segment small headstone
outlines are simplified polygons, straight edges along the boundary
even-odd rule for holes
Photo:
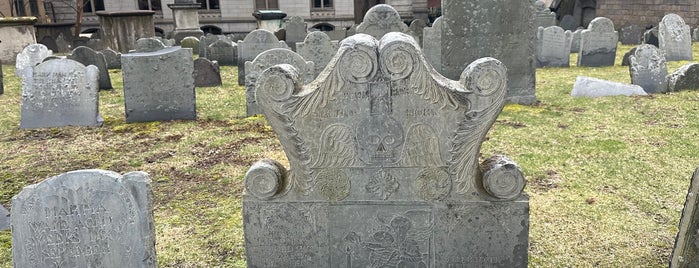
[[[580,49],[580,41],[583,29],[578,29],[573,32],[573,36],[571,44],[571,53],[579,53]]]
[[[608,96],[617,96],[622,95],[626,96],[637,95],[648,95],[640,86],[615,82],[582,76],[577,76],[571,95],[574,97],[587,97],[592,98]]]
[[[216,41],[209,46],[206,53],[207,57],[206,58],[213,61],[217,61],[221,66],[233,66],[237,65],[237,45],[226,39],[222,39]]]
[[[342,29],[337,29],[333,30],[324,32],[331,38],[331,40],[337,41],[342,40],[348,36],[347,31],[348,30]]]
[[[277,48],[268,50],[260,54],[251,62],[249,61],[245,63],[245,69],[247,70],[245,79],[246,87],[246,110],[249,117],[260,113],[256,98],[256,88],[258,79],[264,70],[273,66],[280,64],[287,64],[293,66],[297,71],[300,76],[300,80],[305,84],[310,83],[315,78],[314,73],[314,63],[306,60],[298,54],[290,50],[281,48]]]
[[[699,28],[695,28],[692,33],[692,41],[695,42],[699,42]]]
[[[33,67],[42,62],[44,58],[51,56],[54,53],[45,46],[46,45],[40,44],[32,44],[25,47],[21,53],[17,54],[16,59],[16,63],[15,76],[20,77],[24,69],[28,67]]]
[[[12,199],[12,251],[14,267],[137,267],[142,268],[157,267],[153,213],[153,197],[150,176],[143,172],[133,172],[122,175],[110,171],[98,170],[80,170],[61,174],[25,188]]]
[[[337,41],[332,41],[324,32],[316,31],[308,34],[305,39],[304,42],[296,44],[297,49],[297,53],[305,59],[314,63],[314,78],[320,74],[338,50],[338,45]]]
[[[49,50],[54,51],[58,51],[58,47],[55,40],[50,36],[44,36],[38,43],[45,45]]]
[[[659,29],[654,27],[645,31],[643,35],[643,43],[646,44],[650,44],[659,47],[658,30]]]
[[[437,72],[441,72],[441,47],[442,43],[441,39],[442,35],[442,18],[438,17],[433,23],[432,27],[428,27],[424,28],[423,33],[423,40],[422,44],[424,53],[428,61],[431,65]]]
[[[286,30],[285,39],[284,39],[289,47],[296,52],[296,42],[303,42],[307,34],[307,24],[302,17],[296,16],[292,16],[285,22],[284,29]]]
[[[427,23],[424,20],[420,19],[416,19],[411,22],[409,27],[412,32],[417,36],[418,43],[422,44],[423,37],[424,33],[424,28],[427,27]]]
[[[673,92],[683,90],[695,90],[699,89],[699,63],[689,63],[684,65],[674,72],[668,76],[668,87],[669,91]]]
[[[622,66],[630,66],[630,58],[635,52],[637,48],[638,47],[635,47],[625,53],[622,59]]]
[[[262,29],[257,29],[246,35],[243,41],[238,41],[237,45],[238,65],[238,85],[245,85],[245,62],[253,60],[262,52],[275,48],[289,48],[284,41],[280,41],[275,37],[273,33],[268,30]]]
[[[633,24],[622,27],[620,30],[620,36],[619,40],[621,44],[628,45],[636,45],[640,44],[645,28],[639,25]]]
[[[638,47],[633,55],[630,56],[630,63],[629,70],[631,77],[631,83],[642,87],[646,93],[662,93],[667,92],[667,77],[668,73],[665,58],[662,52],[657,47],[647,44],[643,44]]]
[[[79,62],[86,66],[93,65],[97,67],[99,71],[99,89],[112,89],[111,80],[109,74],[105,57],[101,52],[94,51],[92,48],[81,46],[74,49],[71,54],[66,57]]]
[[[697,168],[692,176],[679,223],[679,230],[675,240],[670,262],[670,268],[692,268],[699,267],[699,245],[696,241],[699,230],[699,168]]]
[[[213,87],[222,85],[222,82],[220,72],[220,67],[216,61],[211,61],[205,58],[197,58],[194,62],[194,71],[195,83],[194,81],[196,87]]]
[[[274,32],[275,37],[279,40],[286,40],[286,29],[282,28],[275,31]]]
[[[107,49],[100,51],[104,56],[106,61],[107,67],[109,69],[121,69],[121,53],[115,51],[111,49]]]
[[[363,22],[357,26],[357,33],[364,33],[380,39],[384,34],[391,32],[401,32],[410,35],[419,40],[415,34],[410,29],[402,20],[399,14],[392,6],[384,4],[378,4],[369,9],[366,13],[363,19]]]
[[[199,44],[200,42],[198,38],[193,36],[189,36],[184,38],[180,41],[180,46],[184,48],[191,48],[194,54],[198,54],[199,52]]]
[[[103,121],[98,108],[98,82],[99,70],[94,66],[85,66],[76,61],[68,59],[57,59],[44,62],[37,66],[25,69],[22,75],[22,96],[20,128],[35,128],[69,126],[100,126]]]
[[[174,120],[196,120],[196,108],[193,59],[192,49],[184,49],[178,46],[165,48],[151,52],[152,46],[144,46],[144,51],[137,51],[122,55],[122,69],[126,123],[137,122]]]
[[[685,24],[684,20],[678,15],[670,13],[664,16],[659,26],[658,34],[659,46],[660,48],[665,54],[667,61],[671,61],[692,60],[693,56],[692,48],[691,31],[689,25]]]
[[[175,40],[173,39],[169,39],[158,36],[153,37],[153,38],[158,40],[162,42],[166,47],[170,47],[175,45]]]
[[[206,49],[207,51],[208,46],[219,40],[220,39],[216,36],[212,35],[205,35],[207,36],[202,36],[199,40],[198,53],[199,57],[207,58]]]
[[[564,15],[561,19],[559,26],[565,30],[575,31],[580,25],[575,19],[575,17],[571,15]]]
[[[569,67],[570,57],[570,48],[573,34],[569,31],[564,31],[561,27],[555,26],[551,26],[547,28],[539,27],[537,35],[537,47],[536,51],[537,67]]]
[[[581,35],[580,48],[577,65],[582,66],[596,67],[601,66],[613,66],[615,61],[618,38],[618,33],[614,29],[613,23],[610,19],[603,17],[598,17],[593,20],[590,23],[587,30],[583,30]]]
[[[535,3],[535,17],[536,21],[535,24],[535,28],[542,27],[546,28],[552,26],[556,26],[556,13],[552,12],[543,0],[537,0]]]
[[[64,37],[63,33],[59,33],[58,37],[56,39],[57,51],[55,52],[60,53],[67,53],[71,51],[71,46],[70,42],[66,41],[65,37]]]
[[[10,229],[10,212],[6,209],[0,204],[0,231],[2,231]]]
[[[142,52],[142,53],[159,51],[165,49],[166,45],[156,38],[141,38],[137,40],[136,45],[134,52]]]

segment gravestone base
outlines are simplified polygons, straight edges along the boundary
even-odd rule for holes
[[[579,66],[594,67],[609,66],[613,66],[616,54],[615,50],[610,52],[602,52],[591,54],[587,54],[583,57],[579,58],[577,65]]]

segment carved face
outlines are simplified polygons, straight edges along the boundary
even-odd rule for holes
[[[361,122],[360,122],[357,128],[357,142],[360,159],[367,164],[375,164],[392,163],[397,162],[404,142],[404,133],[400,124],[396,120],[389,116],[373,116]]]

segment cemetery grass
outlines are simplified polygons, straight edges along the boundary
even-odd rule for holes
[[[481,151],[483,157],[504,153],[519,163],[527,176],[531,210],[529,261],[530,267],[666,267],[674,241],[691,174],[699,162],[699,90],[639,97],[573,98],[569,96],[576,76],[583,75],[629,83],[628,67],[617,66],[601,68],[547,68],[537,70],[537,97],[541,102],[534,106],[507,105],[488,134]],[[244,88],[237,85],[236,67],[222,67],[223,87],[196,88],[198,120],[125,124],[121,71],[109,70],[115,90],[100,92],[100,111],[106,121],[101,128],[72,127],[30,130],[19,130],[21,91],[21,81],[13,76],[14,66],[4,65],[5,93],[0,98],[0,203],[9,209],[12,197],[25,186],[71,170],[97,168],[123,173],[139,170],[149,172],[153,181],[158,262],[161,267],[245,267],[241,209],[244,174],[252,163],[261,158],[274,158],[288,166],[281,146],[262,116],[245,117]],[[11,239],[9,230],[0,233],[0,268],[11,268]],[[686,62],[670,62],[668,66],[670,73]],[[620,46],[617,65],[630,46]],[[693,57],[699,59],[696,49]]]

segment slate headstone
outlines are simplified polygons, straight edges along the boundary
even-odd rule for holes
[[[424,28],[423,33],[423,50],[426,57],[428,61],[437,72],[441,72],[441,52],[442,40],[441,42],[442,34],[442,18],[438,17],[433,23],[432,27],[428,27]]]
[[[88,47],[81,46],[74,49],[71,54],[66,57],[79,62],[86,66],[93,65],[97,67],[99,71],[99,89],[112,89],[111,80],[109,74],[105,57],[101,52],[98,52]]]
[[[631,25],[627,25],[621,28],[619,32],[620,36],[619,40],[621,44],[628,45],[637,45],[641,43],[642,36],[645,31],[645,27],[639,26],[641,25],[632,24]]]
[[[582,31],[580,43],[580,52],[579,52],[577,65],[580,66],[596,67],[601,66],[613,66],[615,61],[618,38],[618,33],[614,29],[613,23],[610,19],[603,17],[598,17],[591,21],[587,29]]]
[[[571,95],[574,97],[585,97],[594,98],[608,96],[617,96],[622,95],[626,96],[637,95],[648,95],[640,86],[609,81],[590,77],[578,76],[576,79]]]
[[[284,41],[279,41],[272,32],[264,29],[257,29],[246,35],[243,41],[238,41],[237,45],[238,51],[238,85],[245,85],[245,62],[254,60],[261,52],[275,48],[289,48]]]
[[[314,63],[313,78],[317,77],[323,70],[338,50],[338,45],[337,41],[331,41],[330,37],[323,32],[319,31],[308,33],[303,43],[296,43],[297,53],[305,59]]]
[[[207,36],[202,36],[199,40],[199,46],[198,53],[199,57],[207,58],[206,50],[208,46],[219,40],[219,38],[213,35],[205,35]]]
[[[49,50],[54,51],[58,51],[58,47],[55,39],[54,39],[50,36],[44,36],[38,43],[45,45]]]
[[[59,34],[56,39],[57,51],[55,52],[62,53],[67,53],[71,51],[71,43],[67,41],[63,34],[64,33],[59,33]]]
[[[362,33],[370,35],[376,38],[380,38],[387,33],[392,32],[400,32],[408,34],[419,40],[419,39],[402,20],[399,14],[392,6],[384,4],[378,4],[369,9],[363,19],[362,23],[357,26],[356,33]]]
[[[631,78],[631,83],[640,86],[648,93],[662,93],[667,92],[667,77],[668,73],[665,58],[662,52],[655,46],[647,44],[639,45],[634,54],[630,56],[630,63],[629,70]]]
[[[658,28],[652,28],[647,30],[646,30],[643,35],[643,43],[646,44],[650,44],[659,47],[658,30]]]
[[[636,46],[625,53],[622,59],[622,61],[621,65],[624,66],[630,66],[630,58],[632,54],[633,56],[637,48]]]
[[[141,38],[137,40],[134,52],[153,52],[162,50],[166,48],[167,47],[163,42],[156,38]]]
[[[23,70],[28,67],[32,67],[37,65],[41,63],[43,59],[53,54],[54,53],[45,46],[46,45],[40,44],[32,44],[27,46],[23,49],[21,53],[17,54],[16,58],[16,62],[15,77],[21,77]]]
[[[561,19],[559,23],[559,26],[565,30],[575,31],[579,26],[582,26],[576,20],[574,16],[567,14],[569,15],[564,15]]]
[[[198,54],[199,52],[199,44],[200,42],[198,38],[193,36],[189,36],[184,38],[180,41],[180,46],[184,48],[191,48],[194,54]]]
[[[157,267],[153,213],[153,195],[148,174],[141,172],[133,172],[122,175],[110,171],[98,170],[80,170],[61,174],[25,188],[12,199],[12,250],[14,267],[143,267]]]
[[[570,57],[570,48],[573,34],[569,31],[564,31],[561,27],[555,26],[551,26],[547,28],[539,27],[537,34],[537,47],[536,51],[537,67],[569,67]]]
[[[369,35],[357,34],[342,41],[339,51],[327,67],[328,76],[322,76],[310,86],[303,87],[298,71],[290,65],[278,65],[264,70],[258,81],[257,99],[264,115],[279,138],[288,158],[290,171],[274,160],[265,160],[255,163],[245,176],[242,210],[246,260],[250,267],[527,267],[529,204],[527,195],[522,193],[526,180],[517,164],[502,156],[492,157],[478,166],[480,145],[505,103],[507,75],[505,65],[492,58],[479,59],[467,66],[459,81],[451,81],[432,71],[414,38],[405,33],[387,33],[379,42]]]
[[[0,204],[0,231],[2,231],[10,229],[10,212],[6,209]]]
[[[699,267],[699,244],[696,243],[697,235],[699,231],[699,168],[697,168],[691,178],[688,191],[686,197],[679,224],[679,229],[672,252],[669,268],[690,268]]]
[[[549,7],[547,7],[545,2],[541,0],[537,0],[535,3],[535,13],[536,21],[534,26],[537,30],[539,26],[546,28],[552,26],[556,26],[556,13],[552,12]]]
[[[184,49],[179,46],[164,48],[154,51],[152,46],[144,46],[142,52],[137,45],[137,51],[122,55],[122,69],[126,123],[137,122],[174,120],[196,120],[196,107],[194,77],[194,69],[191,49]]]
[[[287,44],[292,50],[296,51],[296,42],[303,42],[307,34],[307,24],[302,17],[296,16],[291,16],[285,23],[284,28],[286,31],[285,40]]]
[[[699,63],[689,63],[684,65],[668,76],[668,87],[669,91],[673,92],[683,90],[695,90],[699,89]]]
[[[207,57],[206,58],[213,61],[217,61],[222,66],[233,66],[237,65],[237,45],[226,39],[222,39],[216,41],[209,46],[206,53]]]
[[[578,29],[573,32],[573,36],[571,44],[571,53],[579,53],[580,49],[580,43],[582,32],[585,29]]]
[[[195,87],[213,87],[222,85],[222,82],[220,72],[220,67],[216,61],[211,61],[205,58],[199,58],[194,61],[194,67]]]
[[[660,48],[665,54],[667,61],[671,61],[692,60],[693,53],[692,48],[691,32],[690,28],[679,15],[670,13],[664,16],[659,26],[658,34],[659,46]]]
[[[427,23],[424,20],[420,19],[416,19],[411,22],[409,27],[410,29],[415,35],[418,39],[418,43],[422,44],[423,42],[424,28],[427,27]]]
[[[695,42],[699,42],[699,28],[695,28],[692,33],[692,41]]]
[[[108,69],[121,69],[121,53],[118,52],[111,49],[106,49],[101,51],[100,51],[104,56],[107,66]]]
[[[20,128],[36,128],[70,126],[100,126],[103,121],[99,113],[98,90],[98,82],[99,70],[93,65],[87,67],[76,61],[68,59],[57,59],[44,62],[34,67],[24,69],[22,76],[22,99],[20,121]]]

